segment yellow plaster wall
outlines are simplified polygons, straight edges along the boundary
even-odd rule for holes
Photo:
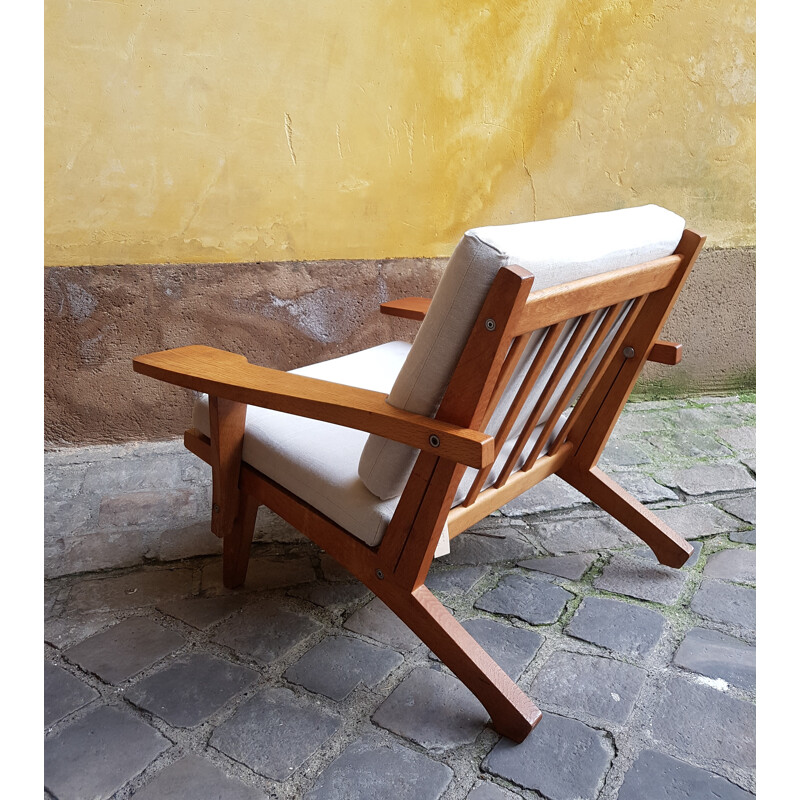
[[[755,15],[754,0],[519,0],[375,2],[371,0],[45,0],[45,252],[47,265],[76,265],[445,256],[466,228],[657,202],[680,213],[719,247],[754,243]]]

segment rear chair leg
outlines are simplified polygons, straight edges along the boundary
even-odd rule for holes
[[[491,658],[423,584],[411,593],[387,585],[388,592],[381,592],[381,598],[455,674],[482,704],[490,716],[497,732],[516,742],[522,742],[543,716],[541,712],[513,681]]]
[[[223,583],[226,588],[233,589],[242,585],[245,581],[256,519],[259,506],[258,502],[244,492],[240,491],[237,513],[233,524],[223,537]]]
[[[693,546],[665,524],[623,488],[597,467],[592,467],[586,470],[567,463],[557,474],[624,525],[647,544],[652,550],[660,563],[672,567],[679,568],[686,562],[693,552]]]

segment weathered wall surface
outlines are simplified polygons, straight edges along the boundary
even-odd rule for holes
[[[51,265],[210,263],[443,256],[469,227],[551,217],[656,202],[681,214],[717,248],[753,244],[755,11],[753,2],[664,0],[526,0],[387,3],[329,0],[287,4],[278,0],[186,0],[127,2],[108,0],[47,0],[45,37],[46,205],[46,264]]]
[[[196,265],[47,269],[45,284],[45,339],[46,437],[51,445],[108,443],[179,436],[190,423],[192,393],[133,373],[130,359],[139,354],[198,342],[245,354],[252,363],[286,370],[399,338],[410,340],[418,324],[379,314],[379,302],[403,296],[430,295],[447,260],[401,259],[384,261],[350,261],[270,263],[252,265]],[[755,354],[754,329],[754,254],[751,248],[703,251],[664,331],[664,337],[684,343],[684,361],[676,367],[647,365],[640,387],[667,395],[753,387]]]

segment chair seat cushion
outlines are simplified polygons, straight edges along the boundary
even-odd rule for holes
[[[242,460],[308,503],[371,547],[379,543],[400,498],[381,501],[366,488],[358,475],[359,459],[368,435],[362,431],[248,405]],[[370,349],[297,369],[292,373],[386,393],[390,390],[411,346],[402,342],[391,342]],[[207,396],[203,395],[194,405],[193,426],[210,437]]]

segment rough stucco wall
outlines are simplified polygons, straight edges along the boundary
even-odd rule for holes
[[[755,3],[687,0],[529,0],[382,3],[329,0],[288,4],[275,0],[45,1],[45,97],[46,265],[77,265],[244,262],[446,256],[465,228],[536,219],[656,202],[681,214],[717,248],[753,244]]]
[[[381,262],[365,261],[293,262],[240,265],[192,265],[47,269],[45,279],[45,436],[50,445],[108,443],[179,436],[190,423],[192,393],[133,373],[130,359],[139,354],[198,342],[245,354],[252,363],[286,370],[396,339],[411,340],[418,324],[378,314],[378,303],[396,297],[432,294],[446,260],[402,259]],[[667,325],[664,336],[684,344],[684,361],[675,368],[649,364],[638,389],[673,394],[689,391],[713,393],[722,389],[752,387],[754,354],[754,254],[751,248],[703,251]]]

